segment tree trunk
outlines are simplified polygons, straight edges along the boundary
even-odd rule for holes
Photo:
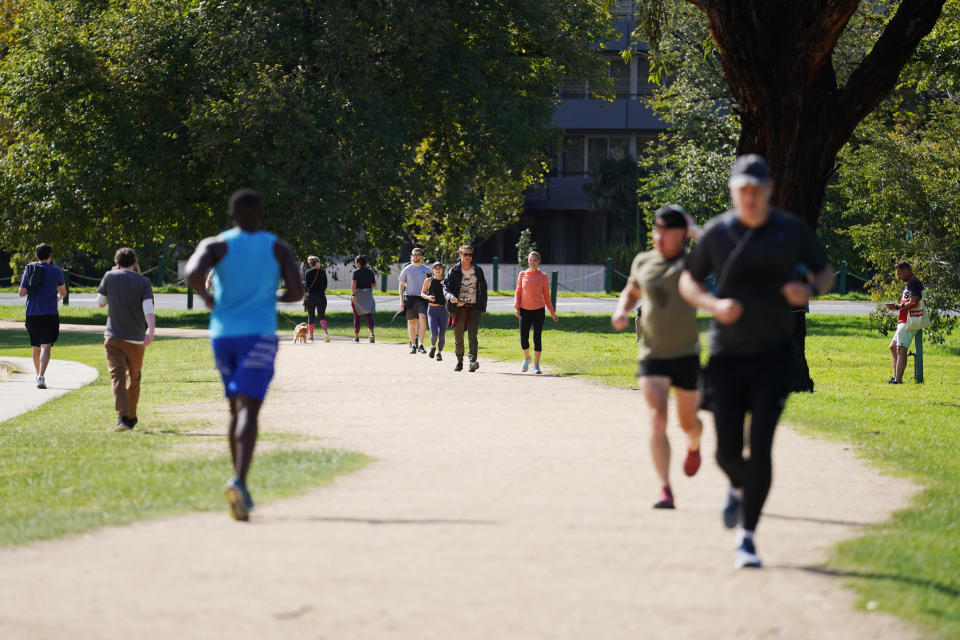
[[[739,107],[742,127],[737,154],[757,153],[767,158],[774,180],[772,204],[798,215],[816,230],[827,183],[833,171],[836,156],[860,122],[893,87],[903,67],[919,43],[936,23],[945,0],[902,0],[872,50],[851,75],[844,87],[838,87],[831,57],[837,41],[861,0],[823,0],[816,2],[777,2],[770,0],[688,0],[707,13],[712,34],[720,50],[726,78]],[[796,366],[793,388],[797,391],[813,391],[805,356],[806,314],[797,312],[793,331]]]

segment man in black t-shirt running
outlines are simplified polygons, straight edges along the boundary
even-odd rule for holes
[[[704,228],[697,246],[687,255],[686,268],[679,281],[680,294],[691,304],[713,314],[710,341],[711,356],[707,372],[718,439],[717,461],[731,482],[722,519],[728,529],[740,525],[734,563],[738,568],[762,566],[754,544],[754,532],[772,481],[771,453],[774,431],[789,391],[793,361],[791,344],[792,312],[832,286],[833,274],[824,251],[809,226],[795,215],[770,207],[771,179],[766,162],[758,155],[747,155],[736,159],[729,182],[734,209],[714,218]],[[745,414],[750,413],[750,459],[743,459]],[[717,280],[716,297],[706,290],[703,283],[712,272]],[[795,278],[801,264],[811,276],[804,282]]]

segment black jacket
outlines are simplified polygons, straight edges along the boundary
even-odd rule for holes
[[[451,297],[459,297],[463,277],[461,264],[458,261],[448,272],[443,280],[444,295],[449,304]],[[487,300],[488,296],[487,291],[487,285],[483,271],[478,264],[474,263],[473,264],[477,280],[477,300],[474,307],[482,312],[486,312]]]

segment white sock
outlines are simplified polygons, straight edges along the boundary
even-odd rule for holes
[[[743,499],[743,488],[735,488],[731,486],[729,489],[729,494],[741,500]]]
[[[737,545],[738,547],[746,540],[753,542],[754,536],[754,531],[744,529],[742,526],[738,528],[737,535]]]

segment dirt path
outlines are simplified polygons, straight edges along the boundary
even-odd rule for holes
[[[733,534],[721,528],[719,514],[725,484],[711,459],[694,479],[673,477],[679,510],[659,513],[649,507],[656,494],[639,394],[563,377],[518,375],[515,365],[485,363],[477,374],[453,374],[452,364],[409,355],[401,345],[336,343],[281,347],[280,371],[263,415],[267,429],[299,429],[323,436],[327,445],[362,451],[379,458],[365,470],[297,499],[259,505],[251,524],[236,524],[224,513],[194,515],[103,530],[77,538],[0,551],[0,637],[6,638],[239,638],[787,638],[902,638],[916,635],[908,626],[882,614],[853,611],[854,597],[838,580],[811,569],[826,559],[832,544],[903,505],[913,487],[867,468],[845,446],[803,438],[784,427],[778,435],[775,484],[757,540],[767,568],[737,573],[732,567]],[[676,471],[683,453],[679,431],[672,426]],[[704,450],[713,453],[713,438],[708,436]]]

